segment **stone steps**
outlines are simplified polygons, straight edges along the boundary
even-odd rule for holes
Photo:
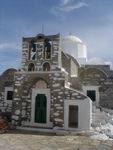
[[[101,111],[100,114],[96,114],[98,115],[94,114],[93,117],[94,118],[104,118],[102,119],[107,118],[110,117],[106,114],[101,114]]]
[[[92,126],[99,126],[101,124],[105,124],[108,119],[109,119],[109,114],[101,110],[99,109],[101,108],[99,108],[94,105],[92,107]]]

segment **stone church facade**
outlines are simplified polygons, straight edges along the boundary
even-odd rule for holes
[[[11,115],[11,120],[13,124],[17,126],[28,127],[32,127],[49,128],[54,129],[55,127],[59,127],[66,130],[75,129],[86,130],[90,129],[91,125],[92,103],[104,107],[112,109],[113,107],[113,71],[111,70],[109,65],[82,65],[72,56],[62,51],[62,39],[60,34],[47,36],[39,34],[35,37],[27,38],[23,38],[22,49],[22,60],[20,69],[16,70],[14,69],[10,69],[4,72],[0,77],[0,83],[1,81],[0,90],[0,107],[1,113],[6,113]]]

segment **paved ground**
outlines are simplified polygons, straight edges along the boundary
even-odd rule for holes
[[[93,140],[88,137],[84,136],[63,136],[44,134],[37,133],[35,132],[14,130],[8,133],[2,134],[0,134],[0,150],[113,150],[113,141],[105,141]]]

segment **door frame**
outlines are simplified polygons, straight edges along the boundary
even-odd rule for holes
[[[51,126],[50,117],[50,89],[43,89],[33,88],[32,91],[32,95],[31,110],[31,124],[34,125],[43,127],[47,127]],[[36,123],[35,120],[35,99],[37,95],[38,94],[45,94],[45,95],[47,99],[47,108],[46,119],[46,123]]]
[[[78,99],[72,100],[64,100],[64,129],[73,130],[89,130],[91,126],[91,121],[92,105],[92,101],[90,99],[86,98],[87,99],[81,99],[83,100]],[[69,127],[69,106],[71,105],[76,106],[74,105],[78,106],[78,128],[73,128]]]

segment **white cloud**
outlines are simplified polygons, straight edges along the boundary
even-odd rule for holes
[[[0,51],[4,51],[4,49],[7,50],[5,49],[10,49],[15,50],[20,49],[20,46],[12,43],[0,43]]]
[[[73,0],[61,0],[61,5],[65,5],[72,1]]]
[[[87,3],[81,2],[80,2],[76,4],[67,5],[68,3],[72,1],[73,0],[62,0],[62,2],[60,6],[56,7],[52,7],[50,10],[51,13],[55,15],[61,14],[61,12],[63,12],[67,13],[76,9],[80,9],[79,8],[88,6]]]
[[[64,12],[68,12],[72,11],[76,9],[78,9],[85,6],[89,6],[87,4],[83,2],[79,2],[78,4],[72,5],[65,7],[58,8],[60,9],[60,10]]]
[[[86,47],[87,45],[88,57],[89,59],[93,57],[97,57],[102,58],[105,62],[108,61],[112,61],[113,64],[113,60],[112,58],[113,54],[112,45],[112,39],[113,35],[112,26],[102,26],[104,27],[100,26],[101,27],[97,26],[92,26],[92,27],[81,29],[83,31],[79,31],[81,32],[81,36],[84,43],[85,41]]]
[[[50,11],[52,14],[57,16],[59,13],[59,8],[57,7],[52,7],[50,10]]]

